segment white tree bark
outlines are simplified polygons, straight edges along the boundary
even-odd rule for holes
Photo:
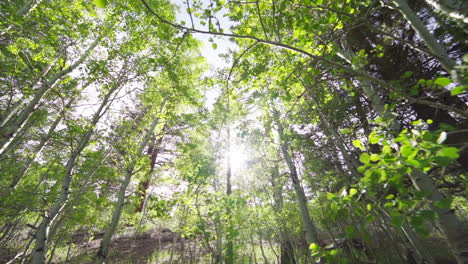
[[[0,129],[0,133],[1,137],[0,142],[0,158],[6,154],[8,147],[23,129],[26,123],[31,116],[39,102],[47,92],[53,89],[63,77],[70,73],[84,62],[88,58],[92,51],[100,42],[103,36],[97,38],[78,60],[67,68],[59,72],[46,82],[40,82],[32,89],[37,91],[32,99],[28,103],[27,99],[23,98],[21,103],[11,111],[22,109],[16,117],[15,112],[6,114],[6,118],[1,122],[4,124]]]
[[[10,192],[14,191],[28,171],[31,165],[35,160],[37,156],[39,156],[45,146],[51,137],[57,127],[63,118],[66,111],[73,103],[76,98],[75,96],[74,98],[70,99],[68,103],[64,107],[62,111],[58,115],[53,122],[45,136],[41,137],[39,144],[35,147],[33,153],[26,161],[23,168],[20,171],[15,177],[10,185]]]
[[[275,109],[275,113],[274,113],[280,139],[281,151],[289,169],[289,174],[292,181],[301,215],[305,233],[305,239],[308,244],[317,242],[316,228],[311,219],[307,203],[307,199],[305,195],[304,190],[301,184],[298,176],[296,167],[289,153],[289,145],[284,138],[284,129],[279,119],[279,114]]]
[[[460,0],[426,0],[426,1],[429,5],[433,6],[435,10],[449,17],[463,22],[467,24],[468,24],[468,1]]]
[[[108,254],[111,240],[118,226],[126,198],[126,194],[127,188],[129,184],[134,173],[136,162],[136,158],[142,155],[145,147],[147,146],[150,140],[153,135],[157,125],[159,124],[159,117],[156,117],[151,124],[144,137],[140,143],[137,152],[136,157],[133,157],[133,160],[129,166],[126,170],[125,177],[119,190],[118,199],[114,207],[112,219],[106,232],[101,243],[100,249],[97,254],[97,258],[96,263],[100,264],[105,262]],[[160,112],[162,112],[166,102],[165,98],[161,106]]]
[[[50,209],[44,213],[43,219],[38,227],[35,239],[36,243],[32,258],[32,264],[43,264],[46,256],[49,236],[49,228],[57,218],[67,204],[70,196],[70,189],[73,178],[74,168],[83,149],[87,146],[97,124],[103,115],[107,108],[106,108],[114,92],[120,88],[120,83],[115,84],[105,96],[98,109],[93,116],[89,130],[85,132],[83,136],[81,137],[77,146],[72,153],[65,167],[65,174],[62,183],[61,190],[59,196]]]

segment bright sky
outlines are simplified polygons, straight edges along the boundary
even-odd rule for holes
[[[217,71],[223,69],[229,69],[232,65],[226,62],[225,59],[220,57],[221,54],[227,54],[231,50],[237,50],[237,46],[226,38],[212,36],[204,34],[194,34],[193,36],[202,43],[200,51],[202,55],[210,66],[210,70],[205,74],[208,76],[215,76]],[[245,169],[248,158],[246,146],[236,136],[237,132],[234,127],[231,137],[231,149],[230,153],[231,159],[231,165],[234,183],[237,181],[245,180],[240,176]],[[97,87],[92,85],[83,92],[86,101],[80,103],[77,108],[77,113],[82,116],[91,117],[97,109],[101,101],[98,97]],[[186,0],[171,0],[178,7],[176,18],[177,22],[185,21],[185,25],[190,25],[190,16],[186,11],[187,5]],[[109,110],[112,115],[123,110],[122,106],[126,104],[125,101],[131,100],[130,97],[125,95],[132,87],[128,87],[120,92],[119,96],[121,99],[114,102]],[[214,87],[205,93],[205,103],[208,108],[212,106],[221,92],[219,87]],[[223,29],[228,32],[233,23],[227,18],[223,16],[227,10],[220,10],[216,15]],[[108,52],[101,47],[97,47],[92,56],[99,57],[104,56]],[[200,20],[193,16],[195,28],[207,30],[207,26],[200,25]],[[101,128],[109,126],[108,120],[100,123]],[[208,7],[210,0],[202,0],[203,5]],[[218,46],[215,50],[210,39],[211,37]],[[74,75],[81,75],[80,70],[71,74]],[[191,0],[190,4],[194,3]],[[104,12],[104,9],[99,11]]]
[[[235,43],[229,41],[228,38],[217,38],[204,34],[195,34],[193,36],[204,44],[199,52],[206,58],[207,62],[210,66],[209,75],[215,75],[215,71],[219,69],[228,69],[233,66],[218,55],[229,53],[230,50],[237,50]],[[237,181],[243,181],[241,175],[245,169],[249,156],[245,145],[236,136],[237,132],[234,128],[231,134],[231,149],[229,154],[231,157],[231,170],[233,177],[233,185]],[[184,21],[186,25],[190,25],[190,15],[186,12],[187,4],[186,0],[173,0],[172,3],[179,7],[179,9],[176,18],[178,22]],[[226,10],[221,9],[216,15],[222,28],[228,33],[230,28],[234,23],[222,15],[227,14]],[[214,87],[214,88],[206,93],[206,104],[209,108],[213,104],[220,93],[220,91]],[[207,30],[207,25],[203,26],[198,22],[201,21],[194,16],[192,16],[196,28]],[[207,7],[211,3],[207,0],[202,0],[203,5]],[[209,42],[211,37],[217,45],[216,50],[212,46],[212,42]],[[193,4],[192,0],[189,4]]]
[[[226,38],[217,38],[210,36],[206,34],[194,34],[194,37],[202,42],[203,46],[200,51],[212,68],[212,70],[219,68],[224,68],[231,67],[223,59],[219,57],[219,54],[228,53],[229,49],[237,50],[237,46]],[[191,22],[189,14],[186,12],[187,4],[186,0],[172,0],[171,2],[180,8],[177,12],[176,17],[177,22],[185,21],[185,24],[189,26]],[[235,24],[223,15],[227,13],[225,9],[221,9],[216,15],[216,16],[219,21],[222,28],[227,32],[229,32],[230,27]],[[201,21],[194,16],[192,16],[193,20],[194,20],[195,28],[207,30],[208,29],[208,25],[203,26],[198,22]],[[201,0],[202,4],[208,8],[210,2],[207,0]],[[212,42],[209,42],[211,37],[217,45],[216,50],[212,46]],[[194,3],[190,0],[190,4]]]

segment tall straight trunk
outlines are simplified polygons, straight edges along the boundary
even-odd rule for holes
[[[216,238],[215,248],[215,252],[213,261],[215,264],[219,264],[223,263],[223,231],[223,225],[221,217],[221,212],[217,210],[215,213],[214,218],[214,223]],[[216,192],[221,191],[219,190],[221,185],[218,178],[217,177],[213,177],[213,187],[215,191]]]
[[[226,194],[228,197],[231,196],[232,192],[231,177],[232,179],[231,158],[231,150],[230,141],[231,139],[230,132],[231,134],[230,127],[228,124],[227,133],[227,162],[226,185]],[[226,246],[225,263],[228,264],[233,264],[234,262],[234,247],[232,237],[228,236],[227,235],[226,242]],[[232,212],[231,211],[230,207],[227,207],[228,221],[228,232],[232,232],[231,220],[230,220]]]
[[[449,73],[456,77],[456,72],[453,67],[456,66],[455,61],[450,58],[448,54],[442,46],[434,37],[425,26],[423,22],[413,10],[409,6],[406,0],[393,0],[393,2],[396,6],[398,10],[405,18],[409,23],[414,30],[419,34],[426,44],[430,51],[434,54],[436,59],[440,62],[443,68]]]
[[[9,107],[3,119],[0,123],[0,128],[3,128],[20,110],[26,106],[28,102],[28,98],[24,98],[14,103],[13,103],[11,107]],[[37,79],[37,80],[33,86],[33,90],[38,90],[42,84],[42,82],[46,77],[46,76],[55,64],[55,63],[58,58],[55,58],[52,62],[45,66],[41,71],[40,75]]]
[[[93,116],[90,127],[80,139],[78,144],[72,153],[65,166],[65,174],[62,180],[62,187],[59,196],[48,212],[44,214],[43,219],[39,226],[38,226],[35,240],[36,242],[35,249],[32,258],[32,264],[43,264],[45,260],[45,255],[47,250],[49,235],[49,229],[68,203],[70,195],[70,189],[73,178],[74,168],[83,149],[87,146],[97,124],[103,115],[110,100],[113,93],[120,87],[120,83],[118,81],[108,92],[101,103],[100,106]]]
[[[325,130],[328,134],[328,136],[335,139],[335,145],[337,146],[343,157],[344,162],[348,169],[351,173],[351,175],[358,175],[357,169],[355,165],[352,161],[354,160],[349,153],[349,151],[346,147],[340,134],[334,128],[330,122],[328,118],[323,112],[320,106],[313,95],[313,91],[312,91],[311,87],[308,87],[309,93],[309,97],[312,101],[317,109],[317,113],[318,113],[320,118],[320,122],[324,124]],[[351,183],[351,179],[350,175],[346,175],[349,176],[345,178],[346,183]]]
[[[296,167],[289,153],[289,145],[285,139],[284,134],[284,129],[279,119],[279,114],[275,109],[275,113],[274,113],[280,139],[281,151],[289,169],[289,175],[293,184],[294,189],[296,194],[298,204],[300,211],[304,229],[305,233],[305,239],[308,244],[315,243],[317,240],[316,228],[310,216],[307,204],[307,199],[305,195],[303,187],[301,186]]]
[[[65,114],[67,109],[70,108],[76,98],[76,97],[71,98],[62,110],[55,119],[45,136],[41,137],[39,144],[35,147],[33,153],[25,162],[24,166],[15,177],[10,185],[10,192],[15,190],[17,185],[18,185],[26,174],[32,164],[42,151],[45,146],[52,136],[52,135]]]
[[[274,205],[273,207],[277,215],[278,223],[280,225],[279,229],[280,249],[280,264],[296,264],[296,260],[294,254],[294,250],[292,246],[283,222],[281,219],[278,219],[278,216],[281,215],[283,208],[283,204],[284,204],[283,200],[282,185],[278,183],[280,177],[279,168],[277,164],[272,168],[271,177],[271,182],[273,190],[274,201]]]
[[[426,0],[427,3],[433,7],[437,11],[453,19],[461,21],[464,23],[468,24],[468,2],[463,0]]]
[[[214,263],[217,264],[221,264],[223,260],[223,251],[222,247],[223,243],[223,227],[221,221],[221,217],[219,212],[215,212],[215,223],[216,243],[216,254],[214,257]]]
[[[118,195],[118,199],[115,205],[113,210],[112,219],[107,230],[104,235],[100,248],[97,254],[97,258],[96,263],[104,263],[107,257],[111,240],[118,226],[122,212],[126,199],[126,191],[129,184],[134,173],[135,166],[137,161],[136,157],[141,156],[145,148],[153,136],[155,128],[159,123],[159,116],[153,120],[150,127],[147,131],[145,135],[140,143],[135,157],[132,157],[132,161],[127,168],[126,171],[125,177],[120,187]],[[162,111],[166,102],[166,98],[161,105],[160,113]]]
[[[257,259],[255,248],[255,244],[252,233],[251,235],[250,233],[250,237],[251,251],[251,258],[253,259],[253,263],[256,264],[258,264]],[[262,247],[261,248],[261,252],[263,256],[265,262],[263,263],[268,264],[268,262]],[[252,261],[249,262],[252,263]]]
[[[57,73],[51,78],[44,82],[39,81],[33,89],[37,91],[30,101],[24,98],[23,98],[21,103],[6,114],[6,118],[1,122],[4,124],[0,129],[0,158],[6,154],[8,146],[11,144],[21,131],[24,131],[25,124],[31,116],[39,102],[44,96],[58,84],[60,80],[79,66],[88,58],[92,51],[100,42],[103,36],[98,37],[82,55],[78,60],[67,68]],[[16,116],[15,110],[17,108],[19,112]],[[18,109],[22,108],[22,110]]]
[[[78,195],[75,196],[68,202],[61,215],[58,216],[57,220],[50,226],[49,231],[49,237],[54,237],[58,229],[62,226],[62,222],[67,219],[66,218],[66,214],[73,209],[73,207],[81,201],[82,201],[82,198],[85,193],[86,189],[90,186],[91,181],[94,176],[105,161],[107,159],[110,152],[108,152],[99,162],[97,166],[95,167],[91,173],[87,175],[86,180],[85,178],[83,182],[80,182],[81,184],[80,188],[75,191]]]
[[[143,179],[140,182],[137,189],[137,196],[140,204],[139,205],[136,210],[136,212],[143,212],[145,206],[148,188],[149,188],[152,176],[155,168],[156,162],[159,152],[159,148],[161,145],[164,137],[163,135],[157,140],[153,140],[148,149],[147,154],[150,160],[150,169]],[[164,129],[163,127],[163,131],[164,133]]]
[[[29,119],[24,122],[24,123],[18,130],[16,134],[9,142],[9,144],[5,145],[1,150],[4,154],[0,154],[0,159],[1,159],[6,156],[5,155],[3,155],[12,151],[17,148],[17,146],[21,144],[24,140],[24,136],[25,136],[27,131],[29,131],[34,124],[34,120],[33,119]]]

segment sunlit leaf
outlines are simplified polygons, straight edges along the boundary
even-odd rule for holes
[[[454,88],[451,91],[451,95],[454,96],[455,96],[464,92],[465,92],[465,88],[461,86],[458,86]]]
[[[363,163],[366,164],[370,162],[370,157],[368,153],[362,153],[360,156],[359,160]]]
[[[434,82],[436,84],[441,86],[445,86],[444,87],[450,84],[451,82],[452,81],[448,78],[444,77],[439,77],[441,78],[437,78]]]
[[[95,5],[100,8],[105,8],[107,6],[108,2],[107,0],[94,0]]]
[[[361,150],[362,151],[364,150],[364,146],[360,140],[353,140],[352,142],[353,146]]]

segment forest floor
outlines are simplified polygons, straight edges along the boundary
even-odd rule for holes
[[[178,233],[173,232],[169,229],[162,228],[158,228],[149,231],[137,234],[132,234],[116,236],[111,243],[111,247],[108,258],[109,263],[174,263],[178,262],[180,258],[189,258],[192,256],[181,256],[181,252],[187,251],[187,247],[193,247],[191,241],[181,237]],[[101,244],[103,233],[96,233],[91,237],[86,234],[77,234],[76,238],[76,242],[81,249],[77,255],[71,257],[68,263],[92,263]],[[202,253],[207,253],[196,249],[198,257]]]
[[[210,263],[210,255],[207,249],[200,245],[200,241],[196,239],[190,239],[184,238],[179,234],[167,228],[155,228],[145,232],[130,232],[115,236],[111,243],[111,247],[106,263],[119,264],[151,264]],[[86,230],[76,232],[72,236],[72,242],[69,246],[74,247],[69,253],[66,247],[55,251],[52,261],[48,258],[47,264],[57,264],[61,263],[82,264],[94,263],[97,252],[101,244],[104,232],[90,232]],[[450,253],[439,237],[434,237],[425,240],[424,246],[430,251],[437,264],[455,264],[454,260],[447,257]],[[257,252],[252,254],[245,254],[237,263],[258,263],[257,259],[261,259],[261,252]],[[18,252],[9,251],[0,249],[0,263],[8,263]],[[372,256],[376,263],[389,263],[381,258],[386,255],[384,248],[373,248],[372,252],[379,254]],[[270,252],[266,252],[270,263],[275,263],[275,256]],[[265,244],[265,251],[268,246]],[[404,254],[408,252],[400,252]]]

